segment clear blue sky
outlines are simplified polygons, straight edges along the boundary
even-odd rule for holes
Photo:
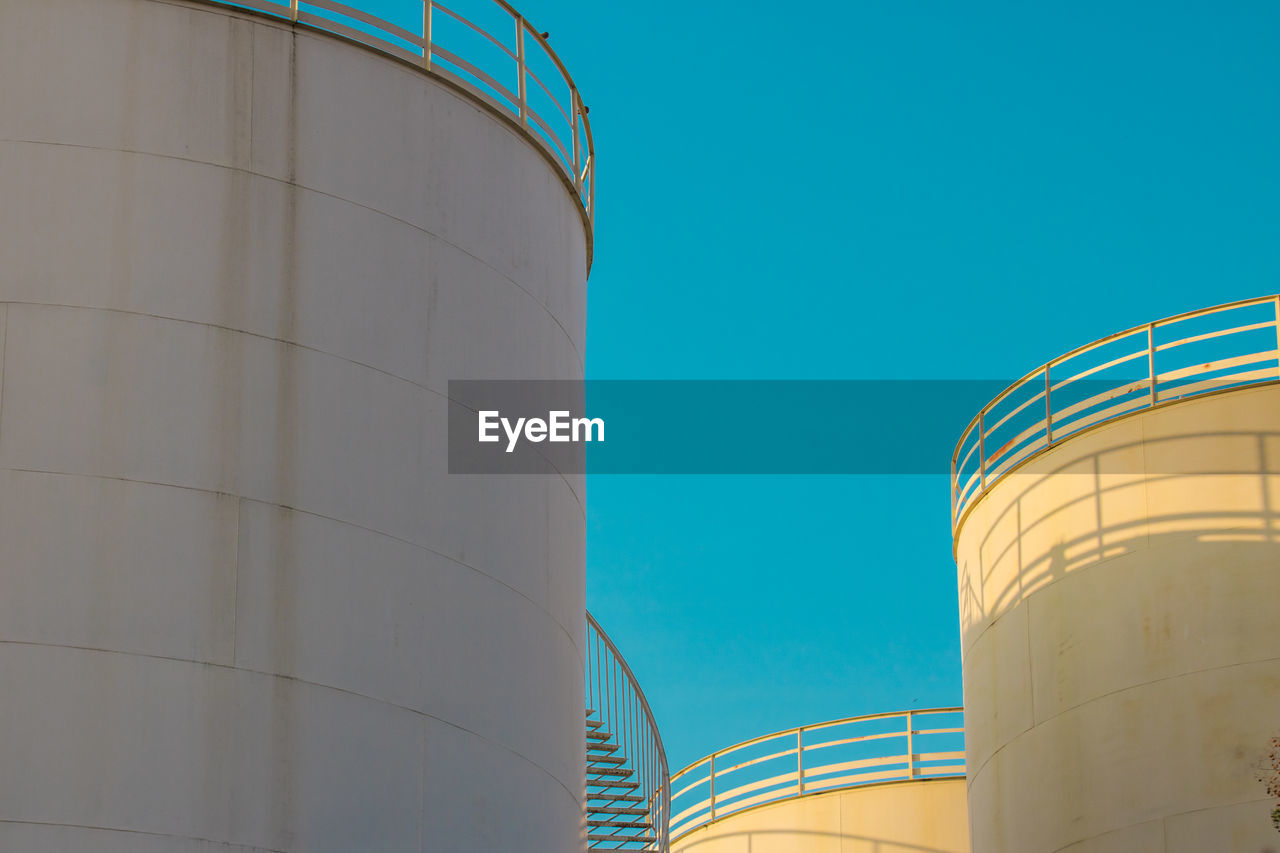
[[[1280,290],[1280,3],[1266,2],[822,2],[787,4],[716,0],[653,5],[574,0],[519,0],[518,7],[551,38],[590,104],[598,161],[596,260],[590,283],[587,372],[590,378],[1013,378],[1064,351],[1114,331],[1193,308]],[[896,477],[592,477],[588,486],[588,604],[636,670],[659,719],[673,770],[709,751],[769,731],[841,716],[961,702],[958,622],[945,475]],[[943,472],[951,446],[935,448]]]

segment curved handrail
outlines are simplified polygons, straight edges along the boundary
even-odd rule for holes
[[[961,777],[965,775],[963,708],[951,707],[853,717],[790,729],[749,740],[721,750],[692,763],[672,776],[671,836],[673,840],[703,826],[741,810],[818,793],[879,783]],[[920,728],[920,720],[943,724]]]
[[[587,799],[588,849],[649,851],[664,853],[669,850],[670,779],[665,750],[652,710],[633,673],[616,646],[588,611],[586,615],[586,697],[588,720],[599,721],[599,726],[588,733],[590,751],[592,732],[611,735],[609,743],[619,746],[605,757],[611,769],[630,772],[629,776],[598,776],[591,770],[591,754],[588,758]],[[625,788],[633,780],[639,785]]]
[[[998,394],[967,424],[952,454],[950,477],[953,538],[978,497],[1009,472],[1074,434],[1140,411],[1225,390],[1280,382],[1280,296],[1270,295],[1184,313],[1119,332],[1077,348],[1028,373]]]
[[[574,189],[588,227],[589,249],[595,211],[595,156],[590,124],[578,87],[548,41],[550,33],[540,32],[505,0],[448,0],[482,12],[496,12],[511,21],[505,34],[493,33],[462,13],[437,0],[415,0],[421,10],[410,26],[398,24],[336,0],[203,0],[214,4],[250,10],[347,39],[419,67],[424,73],[439,76],[504,116],[564,171],[564,178]],[[491,54],[487,60],[478,56],[477,43]]]

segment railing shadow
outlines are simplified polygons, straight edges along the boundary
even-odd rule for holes
[[[985,528],[974,547],[958,548],[961,621],[967,637],[973,629],[990,623],[1031,595],[1081,569],[1120,557],[1142,548],[1160,547],[1176,541],[1280,543],[1280,431],[1208,431],[1108,445],[1097,452],[1075,455],[1047,470],[1038,470],[1035,463],[1008,478],[982,499],[1002,502],[1000,510],[982,519]],[[1216,489],[1215,509],[1162,511],[1160,503],[1184,504],[1209,488]],[[1205,459],[1207,447],[1230,458]],[[1016,484],[1018,492],[1005,497]],[[1153,453],[1160,465],[1150,464]]]

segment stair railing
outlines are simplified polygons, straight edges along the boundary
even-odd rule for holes
[[[666,852],[669,848],[670,780],[665,751],[652,711],[634,675],[619,650],[591,615],[586,613],[585,669],[587,725],[587,849]]]

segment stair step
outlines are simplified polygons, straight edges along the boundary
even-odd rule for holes
[[[600,803],[644,803],[644,797],[638,797],[634,794],[610,794],[601,793],[585,795],[589,802],[594,801]],[[595,811],[595,807],[589,807],[587,811]]]
[[[647,816],[649,813],[647,809],[635,807],[601,806],[588,809],[591,814],[629,815],[634,816]]]
[[[622,769],[609,767],[607,768],[594,768],[591,772],[594,776],[601,777],[609,776],[611,777],[624,778],[632,776],[634,771],[630,769]]]
[[[588,731],[585,736],[589,740],[593,740],[600,741],[607,740],[611,737],[611,733],[607,732],[600,732]]]
[[[600,755],[588,758],[588,764],[607,765],[611,765],[615,766],[625,764],[627,760],[625,757],[606,755]]]
[[[653,829],[653,826],[649,824],[649,821],[591,821],[591,826],[607,826],[613,829]]]
[[[634,775],[630,772],[616,773],[592,772],[587,780],[588,786],[635,787],[639,787],[640,783],[634,779]]]
[[[620,747],[616,744],[610,743],[604,743],[594,744],[588,743],[587,748],[588,756],[595,754],[609,755],[617,751]]]
[[[625,788],[630,790],[620,791],[613,791],[605,789],[586,792],[589,800],[612,803],[616,801],[623,801],[640,803],[645,801],[645,794],[638,791],[639,783],[630,782],[628,783],[612,783],[606,788]]]
[[[603,789],[613,789],[617,788],[635,790],[640,787],[640,783],[635,781],[610,781],[601,779],[589,780],[587,782],[588,787],[595,787]],[[590,792],[603,794],[604,790],[597,792]]]
[[[587,834],[588,842],[595,841],[635,842],[638,843],[653,843],[657,839],[652,835],[643,835],[627,836]],[[616,849],[627,849],[625,848],[613,848]]]

